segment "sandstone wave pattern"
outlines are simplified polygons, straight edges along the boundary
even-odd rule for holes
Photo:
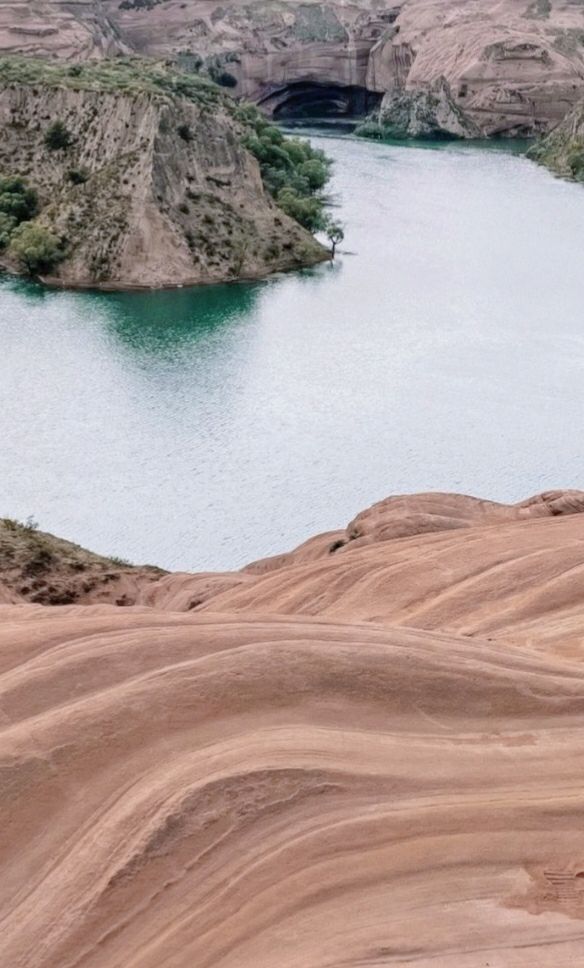
[[[297,550],[229,575],[159,575],[136,571],[130,608],[108,603],[45,607],[19,592],[15,565],[0,608],[0,947],[10,968],[314,968],[413,965],[417,968],[552,968],[584,964],[584,848],[581,764],[584,735],[584,493],[550,492],[513,507],[446,494],[388,499],[356,517],[346,530],[316,537]],[[53,567],[106,567],[61,542],[56,547]],[[25,570],[24,550],[12,531],[13,556]]]

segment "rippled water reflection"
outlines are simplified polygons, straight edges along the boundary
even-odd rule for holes
[[[363,143],[346,137],[319,142],[337,159],[334,193],[347,229],[346,251],[335,265],[262,283],[144,294],[58,293],[8,279],[0,282],[0,513],[24,517],[33,513],[43,527],[103,552],[177,568],[227,568],[288,547],[319,530],[343,525],[358,509],[390,493],[428,489],[456,490],[513,500],[550,486],[584,486],[581,431],[584,408],[584,276],[582,270],[584,189],[559,181],[515,154],[452,144],[435,150]]]

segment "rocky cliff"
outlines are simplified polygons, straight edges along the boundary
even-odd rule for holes
[[[480,136],[480,129],[460,108],[453,97],[450,87],[443,77],[424,89],[406,90],[399,88],[388,91],[384,96],[379,109],[355,130],[358,135],[371,138],[396,138],[400,139],[445,137],[456,138],[476,138]]]
[[[551,133],[530,148],[528,156],[545,165],[553,171],[563,176],[584,182],[584,99],[576,105]]]
[[[444,493],[391,498],[358,515],[347,529],[313,539],[297,551],[229,575],[135,576],[133,607],[112,587],[110,604],[39,606],[12,588],[18,603],[0,605],[0,947],[10,968],[161,968],[300,968],[417,966],[547,968],[584,964],[584,847],[581,769],[584,697],[584,493],[554,491],[512,507]],[[99,569],[99,561],[41,535],[45,557],[12,532],[12,556],[1,560],[13,581],[15,557],[38,577],[49,553],[71,577],[71,566]]]
[[[243,145],[247,127],[237,119],[234,102],[213,85],[197,78],[183,79],[152,65],[106,61],[84,68],[68,68],[7,60],[0,71],[0,174],[18,174],[39,192],[40,214],[35,222],[48,230],[61,246],[63,257],[46,276],[66,286],[155,287],[259,277],[271,272],[311,264],[327,257],[325,250],[303,228],[276,206],[265,190],[257,161]],[[66,145],[48,145],[48,133],[56,121],[64,127]],[[1,255],[5,265],[17,266],[9,248]]]
[[[420,91],[445,76],[458,103],[485,134],[526,134],[549,130],[584,92],[584,5],[573,0],[381,0],[373,6],[368,0],[317,2],[313,0],[241,0],[222,5],[218,0],[88,0],[84,4],[6,1],[0,6],[0,49],[37,51],[67,57],[94,56],[131,50],[155,56],[171,57],[189,67],[202,68],[270,111],[296,110],[304,104],[317,110],[351,111],[371,108],[371,100],[397,87]]]

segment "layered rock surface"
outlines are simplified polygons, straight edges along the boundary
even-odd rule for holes
[[[0,943],[12,968],[200,966],[204,968],[282,968],[411,964],[463,968],[487,964],[510,968],[550,968],[584,961],[584,846],[580,770],[584,701],[584,493],[555,491],[511,507],[448,494],[389,499],[356,517],[346,530],[314,538],[297,551],[225,576],[167,576],[146,582],[133,609],[91,604],[48,608],[24,603],[0,606],[0,750],[3,782],[0,797]]]
[[[194,99],[168,95],[139,84],[116,89],[114,84],[71,77],[37,79],[34,73],[28,83],[0,77],[0,172],[23,175],[39,191],[42,208],[39,222],[64,241],[66,257],[49,280],[66,286],[157,287],[260,277],[271,272],[312,264],[328,257],[324,249],[307,232],[278,208],[265,191],[257,161],[242,145],[242,129],[234,119],[232,101],[204,83]],[[66,150],[52,151],[44,141],[50,123],[59,119],[69,132],[71,143]],[[1,256],[5,264],[13,268],[9,251]]]
[[[451,90],[445,79],[442,78],[427,88],[409,91],[401,89],[392,90],[384,96],[379,110],[357,129],[357,133],[369,137],[391,137],[400,139],[445,137],[458,138],[475,138],[480,136],[480,129],[458,106],[453,99]]]
[[[264,104],[266,111],[277,110],[296,97],[314,98],[314,84],[326,98],[339,99],[338,88],[345,89],[347,109],[354,105],[353,96],[359,90],[381,95],[397,87],[421,91],[444,75],[458,103],[485,134],[521,134],[546,131],[560,119],[584,91],[584,6],[569,0],[386,0],[373,6],[366,0],[316,2],[312,0],[251,0],[222,4],[214,0],[94,0],[81,4],[36,2],[25,3],[9,0],[0,8],[0,49],[34,51],[68,57],[95,56],[126,50],[174,58],[187,67],[205,62],[212,70],[227,73],[237,86],[235,91]]]

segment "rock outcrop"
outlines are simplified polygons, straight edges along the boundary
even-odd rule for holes
[[[553,171],[565,177],[584,182],[584,100],[581,100],[553,131],[530,148],[528,156],[545,165]]]
[[[47,278],[64,286],[100,286],[106,288],[158,287],[260,277],[272,272],[312,264],[328,257],[325,249],[273,202],[264,188],[258,163],[242,144],[246,128],[237,120],[234,102],[213,85],[196,78],[186,78],[180,90],[172,91],[175,80],[154,66],[107,62],[93,68],[40,67],[36,62],[25,61],[0,73],[0,174],[22,174],[40,193],[41,213],[37,221],[63,243],[64,259]],[[58,151],[46,144],[48,127],[57,120],[67,128],[69,144]],[[0,256],[9,269],[15,265],[8,250]]]
[[[137,567],[118,559],[99,556],[72,543],[40,531],[34,522],[21,522],[8,518],[0,518],[0,602],[28,602],[32,604],[53,605],[106,602],[122,605],[135,602],[138,596],[142,596],[150,583],[158,580],[165,574],[163,570],[152,566]]]
[[[334,110],[371,107],[367,100],[397,88],[424,90],[443,76],[449,82],[454,98],[484,134],[530,134],[550,130],[584,93],[584,6],[571,0],[394,0],[341,2],[337,0],[243,0],[226,4],[210,0],[92,0],[82,4],[7,1],[0,8],[0,50],[48,53],[69,58],[98,56],[130,50],[149,55],[171,57],[187,68],[201,68],[234,86],[235,92],[262,104],[267,112],[282,111],[303,101]]]
[[[554,491],[512,507],[441,493],[388,499],[356,517],[346,530],[313,539],[295,553],[224,576],[144,576],[141,606],[0,604],[0,947],[10,968],[124,967],[281,968],[414,964],[468,968],[495,963],[510,968],[553,968],[584,963],[584,849],[581,765],[584,697],[584,493]],[[62,565],[88,561],[83,552],[59,545]]]
[[[480,136],[480,129],[455,103],[449,85],[442,77],[427,89],[411,90],[396,89],[389,92],[384,96],[379,110],[357,129],[357,133],[367,137],[390,138],[475,138]]]

